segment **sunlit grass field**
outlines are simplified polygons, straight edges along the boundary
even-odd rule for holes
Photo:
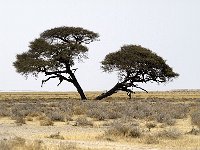
[[[74,99],[79,100],[80,98],[78,93],[76,92],[0,92],[0,100],[38,100],[36,99],[45,100],[57,100],[62,99],[60,100],[67,99]],[[133,101],[135,99],[164,99],[182,101],[187,100],[196,99],[200,98],[200,90],[179,90],[175,91],[150,91],[149,93],[137,91],[132,96]],[[105,99],[113,99],[124,100],[128,99],[128,97],[125,92],[119,92]],[[89,100],[92,100],[102,92],[85,92],[86,95]]]
[[[12,141],[1,141],[1,135],[4,139],[9,134],[3,132],[8,130],[10,135],[16,135],[17,143],[21,143],[20,147],[31,147],[26,145],[31,143],[27,136],[34,140],[42,140],[33,147],[39,150],[38,145],[50,147],[51,142],[60,141],[67,143],[72,140],[74,145],[68,145],[64,149],[69,149],[74,146],[73,150],[82,149],[99,149],[98,144],[93,144],[99,142],[103,150],[110,143],[109,149],[120,149],[120,145],[123,144],[129,148],[144,149],[155,148],[155,150],[167,149],[178,150],[200,150],[200,90],[176,90],[172,91],[151,91],[148,93],[137,91],[132,96],[131,101],[125,92],[119,92],[100,101],[94,99],[102,92],[85,92],[88,99],[87,101],[80,101],[80,95],[76,92],[0,92],[0,150],[3,145],[5,148],[12,146]],[[94,142],[91,147],[90,142]],[[53,144],[55,148],[57,144]]]

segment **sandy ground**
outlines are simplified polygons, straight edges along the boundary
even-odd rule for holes
[[[73,126],[72,124],[68,124],[60,122],[56,122],[53,126],[41,126],[36,122],[27,122],[27,124],[23,124],[22,126],[17,126],[14,122],[14,121],[7,118],[1,118],[0,121],[0,140],[11,139],[15,137],[20,137],[24,138],[28,141],[41,140],[49,147],[52,147],[49,149],[55,149],[59,144],[63,143],[76,145],[76,147],[79,147],[87,149],[111,150],[158,150],[158,148],[154,148],[149,146],[139,145],[134,143],[128,142],[116,142],[112,141],[104,140],[100,138],[96,138],[103,135],[106,129],[106,127],[83,127]],[[60,132],[60,135],[64,137],[64,140],[47,138],[47,137],[51,135],[57,133]]]

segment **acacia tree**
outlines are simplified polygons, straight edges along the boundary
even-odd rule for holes
[[[63,26],[65,27],[60,27],[47,30],[40,34],[39,38],[35,39],[34,41],[30,42],[29,49],[28,51],[23,53],[16,56],[16,61],[13,63],[18,73],[27,76],[31,74],[38,78],[38,73],[44,73],[47,78],[48,79],[42,80],[42,85],[51,79],[56,78],[60,81],[58,85],[60,85],[62,81],[66,81],[72,83],[76,88],[81,97],[82,100],[87,99],[83,91],[74,74],[77,68],[71,68],[74,66],[76,59],[79,62],[87,58],[87,53],[88,49],[86,45],[96,40],[99,36],[98,34],[88,30],[78,27],[67,27]]]
[[[146,90],[138,86],[137,83],[143,83],[152,82],[163,83],[168,81],[172,81],[172,79],[179,76],[179,74],[175,73],[172,68],[168,66],[163,58],[159,56],[155,53],[150,50],[140,46],[134,45],[124,45],[126,46],[122,46],[120,50],[116,52],[110,53],[106,55],[105,59],[101,62],[102,64],[101,68],[106,72],[111,73],[109,72],[117,71],[118,73],[119,81],[113,88],[95,98],[98,100],[100,100],[113,94],[119,91],[123,91],[127,92],[127,94],[131,99],[131,93],[133,93],[133,91],[129,88],[134,88],[132,87],[138,88],[147,92]]]

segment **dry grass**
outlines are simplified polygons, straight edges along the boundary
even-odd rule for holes
[[[198,108],[198,110],[193,112],[191,116],[191,120],[194,125],[196,125],[200,130],[200,111]]]
[[[15,137],[14,139],[8,140],[4,140],[0,141],[0,149],[5,150],[45,150],[47,149],[44,145],[42,141],[36,140],[32,142],[28,143],[27,143],[25,139],[20,137]]]
[[[42,118],[44,119],[40,120],[40,125],[43,126],[53,126],[54,124],[54,122],[50,120],[50,119],[46,117],[47,118]]]
[[[55,127],[60,123],[67,125],[64,121],[72,128],[80,128],[84,129],[89,128],[93,130],[99,129],[103,134],[105,131],[104,138],[111,141],[119,141],[124,142],[131,141],[130,143],[148,144],[155,145],[161,148],[172,149],[181,149],[185,150],[194,149],[199,150],[200,144],[199,123],[200,91],[175,91],[171,92],[151,92],[147,94],[138,91],[130,101],[124,93],[118,93],[102,101],[91,100],[100,93],[96,92],[90,92],[86,93],[90,100],[88,101],[79,101],[79,94],[71,92],[67,93],[58,92],[54,93],[47,92],[31,93],[33,92],[13,93],[0,93],[0,121],[7,117],[11,118],[17,124],[35,125],[39,122],[40,126],[51,126]],[[74,139],[66,135],[52,134],[48,138],[60,140],[64,138],[69,140]],[[76,145],[72,144],[72,145],[67,144],[65,145],[60,145],[60,149],[78,149]],[[13,146],[7,142],[1,141],[0,146],[5,149]],[[98,137],[90,137],[84,139],[89,139],[98,140]],[[21,140],[22,147],[27,147],[27,143],[23,144],[23,140]],[[87,133],[81,132],[81,136]],[[33,147],[37,145],[38,144],[33,144]],[[187,145],[184,147],[181,145]]]
[[[52,134],[48,136],[47,137],[47,138],[58,139],[64,140],[64,138],[61,134],[60,136],[60,132],[57,133],[53,134]]]
[[[82,116],[76,119],[76,124],[74,125],[79,126],[93,126],[93,125],[92,121],[88,120],[86,117]]]
[[[1,92],[0,95],[0,100],[51,100],[49,99],[54,100],[70,99],[79,100],[80,98],[79,94],[76,92]],[[199,99],[200,97],[200,90],[177,90],[173,91],[162,91],[164,92],[158,91],[149,91],[149,93],[148,93],[137,91],[136,92],[133,96],[134,99],[161,99],[180,100],[180,98],[182,102],[184,100],[195,99]],[[120,93],[114,94],[110,97],[107,98],[107,100],[124,99],[128,99],[127,95],[123,92],[118,92]],[[93,99],[101,93],[102,92],[85,92],[88,99]]]

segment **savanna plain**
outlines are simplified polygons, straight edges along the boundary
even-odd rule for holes
[[[200,90],[175,90],[177,91],[153,92],[146,93],[142,92],[136,92],[130,100],[125,93],[119,93],[100,101],[93,99],[101,93],[98,92],[85,92],[89,100],[83,101],[79,100],[79,95],[75,92],[0,92],[0,150],[88,150],[163,150],[200,150]]]

